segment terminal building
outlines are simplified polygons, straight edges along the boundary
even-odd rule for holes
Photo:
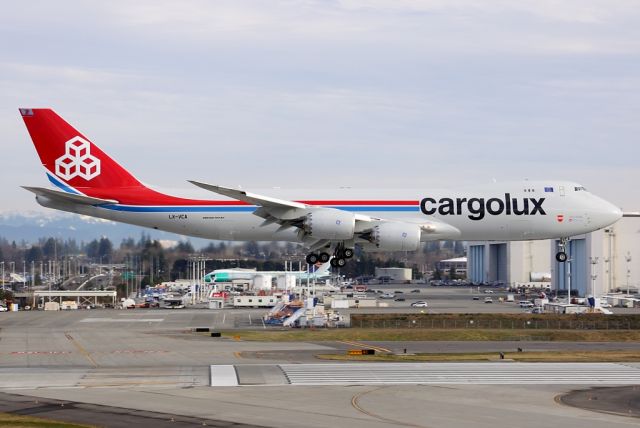
[[[617,291],[637,293],[640,285],[640,222],[638,218],[623,218],[612,226],[589,234],[572,237],[567,245],[568,263],[558,263],[555,258],[558,240],[528,241],[514,241],[510,242],[498,241],[469,242],[467,267],[469,280],[475,282],[502,282],[509,285],[548,283],[553,290],[565,294],[570,287],[573,295],[601,295]]]

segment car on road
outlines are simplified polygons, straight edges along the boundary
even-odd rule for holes
[[[489,289],[485,289],[484,292],[486,294],[493,294],[494,292],[493,290]]]
[[[419,289],[415,289],[411,290],[411,293],[419,293],[422,291]]]
[[[395,294],[391,293],[384,293],[379,296],[380,299],[393,299],[395,298]]]
[[[399,297],[395,299],[395,301],[400,302],[407,300],[403,297]]]
[[[485,296],[484,303],[493,303],[493,301],[491,297],[486,297]]]
[[[479,299],[480,301],[480,296],[473,296],[472,300],[478,301]]]
[[[411,307],[428,307],[428,303],[425,301],[418,301],[411,303]]]
[[[7,307],[0,305],[0,312],[6,312],[8,311]]]

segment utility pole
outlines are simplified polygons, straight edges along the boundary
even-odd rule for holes
[[[5,288],[5,269],[4,271],[5,262],[3,261],[1,262],[2,270],[2,289],[4,292]]]
[[[632,259],[630,252],[628,251],[625,257],[627,270],[626,274],[627,280],[627,296],[631,295],[630,294],[630,281],[629,283],[631,270],[630,269],[630,263]]]

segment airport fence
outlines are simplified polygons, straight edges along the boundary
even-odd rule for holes
[[[640,315],[601,315],[597,314],[581,315],[540,315],[518,314],[397,314],[352,314],[350,326],[358,328],[387,329],[404,329],[408,328],[425,329],[514,329],[585,330],[640,330]]]

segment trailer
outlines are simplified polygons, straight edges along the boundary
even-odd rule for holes
[[[257,308],[264,307],[272,307],[276,305],[281,299],[281,295],[267,295],[263,296],[255,295],[248,295],[243,296],[233,296],[233,307],[253,307]]]

